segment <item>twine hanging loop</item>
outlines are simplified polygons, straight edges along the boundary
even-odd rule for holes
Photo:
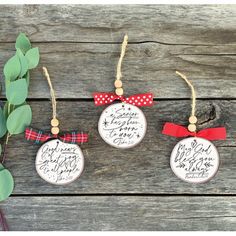
[[[123,95],[124,92],[123,91],[121,78],[122,76],[121,69],[122,63],[125,53],[128,42],[128,37],[127,33],[124,37],[123,42],[121,47],[121,51],[119,60],[117,66],[116,81],[115,79],[114,85],[116,89],[115,91],[116,95],[120,96]]]
[[[194,88],[192,84],[187,78],[186,76],[178,71],[176,71],[176,74],[180,76],[187,84],[190,87],[192,96],[191,95],[192,101],[191,108],[192,106],[191,112],[191,116],[189,118],[189,122],[190,124],[188,126],[188,130],[191,132],[196,132],[197,127],[196,129],[197,117],[195,116],[196,104],[196,93]]]
[[[50,93],[52,102],[52,108],[53,112],[51,122],[52,129],[51,127],[51,132],[53,135],[57,135],[59,132],[60,131],[58,127],[59,123],[58,119],[57,118],[57,104],[56,99],[55,92],[52,85],[50,77],[48,71],[46,67],[44,67],[42,68],[46,79],[47,79],[48,84],[50,89]]]

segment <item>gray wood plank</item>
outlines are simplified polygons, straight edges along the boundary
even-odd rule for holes
[[[33,41],[55,41],[88,42],[114,42],[121,41],[121,34],[128,33],[132,42],[149,41],[156,41],[164,43],[173,44],[234,44],[236,35],[235,27],[236,13],[236,5],[140,5],[99,5],[24,5],[20,6],[12,5],[1,6],[0,13],[0,41],[14,41],[16,32],[22,31],[28,33]]]
[[[236,101],[200,101],[197,114],[199,118],[200,128],[213,127],[225,125],[228,130],[228,137],[226,141],[218,141],[214,142],[218,148],[220,154],[221,164],[218,174],[209,183],[197,185],[185,183],[176,178],[169,166],[169,157],[172,149],[179,139],[169,137],[161,134],[161,130],[165,121],[169,121],[187,125],[188,114],[190,106],[189,101],[162,101],[157,103],[154,107],[143,109],[148,121],[148,130],[146,136],[141,144],[134,148],[129,150],[121,150],[113,148],[103,142],[98,133],[97,128],[97,124],[99,116],[104,107],[95,108],[92,102],[78,102],[60,101],[58,104],[58,113],[61,124],[61,129],[66,131],[77,129],[89,132],[90,140],[88,144],[83,144],[82,148],[85,156],[86,164],[85,170],[80,179],[65,187],[59,187],[51,185],[42,180],[36,173],[34,163],[38,145],[33,145],[24,140],[23,135],[19,135],[10,139],[7,155],[6,165],[14,175],[16,184],[14,194],[42,194],[101,193],[134,193],[175,194],[236,194],[236,188],[235,184],[236,174],[236,145],[235,141],[236,131],[236,122],[235,115]],[[46,130],[50,128],[51,107],[49,102],[40,102],[36,101],[31,103],[33,110],[33,121],[32,126]]]
[[[27,231],[44,230],[105,230],[103,231],[112,230],[135,230],[139,231],[144,230],[163,230],[161,231],[182,230],[200,231],[209,230],[236,230],[236,197],[173,197],[123,196],[59,196],[55,197],[13,197],[8,199],[1,207],[5,213],[11,230],[15,230],[19,231],[23,230]]]
[[[185,73],[193,83],[196,89],[198,98],[236,98],[236,81],[235,83],[236,72],[235,45],[225,46],[213,46],[161,45],[154,43],[144,43],[142,44],[132,44],[128,45],[128,50],[124,60],[123,69],[123,86],[126,95],[137,93],[142,93],[147,91],[153,92],[156,98],[190,98],[190,91],[184,82],[175,73],[176,69]],[[41,62],[38,68],[32,72],[31,77],[30,93],[29,98],[46,98],[50,96],[48,90],[47,84],[42,74],[41,66],[47,66],[49,70],[56,92],[57,98],[92,98],[92,93],[98,91],[114,91],[114,84],[116,66],[119,57],[120,49],[120,44],[101,44],[79,43],[35,43],[34,46],[39,46],[41,53]],[[14,43],[4,43],[0,45],[0,69],[1,71],[8,58],[14,54]]]
[[[0,7],[0,71],[5,62],[14,52],[14,41],[20,31],[27,33],[35,46],[39,46],[41,53],[41,62],[39,67],[32,72],[29,99],[49,98],[47,84],[41,73],[40,66],[47,66],[52,78],[58,98],[67,100],[58,102],[58,111],[62,130],[71,130],[77,128],[89,132],[90,142],[82,146],[86,161],[85,171],[79,180],[67,186],[59,187],[48,184],[37,175],[34,166],[35,155],[39,146],[26,142],[22,135],[11,138],[7,152],[6,167],[10,169],[15,179],[14,195],[0,205],[6,214],[11,230],[235,230],[235,211],[236,197],[231,195],[236,194],[235,180],[236,176],[236,122],[235,45],[236,33],[235,28],[236,6],[232,5],[142,5],[113,6],[109,5],[29,5],[15,6],[5,5]],[[197,185],[185,183],[176,178],[169,167],[169,155],[177,140],[160,134],[164,121],[170,121],[186,125],[190,109],[190,92],[186,85],[174,73],[176,69],[186,73],[195,85],[198,98],[207,100],[198,100],[197,113],[201,128],[225,125],[228,130],[227,140],[214,142],[219,150],[221,162],[218,174],[209,183]],[[142,92],[153,92],[156,98],[167,100],[157,102],[154,107],[143,109],[148,121],[148,132],[142,143],[132,150],[120,150],[110,147],[102,141],[97,132],[97,122],[103,107],[96,108],[90,100],[81,102],[77,99],[91,99],[94,91],[112,91],[116,65],[120,51],[120,44],[124,33],[128,33],[130,42],[123,66],[124,86],[126,95]],[[31,101],[33,109],[33,126],[37,128],[49,129],[51,107],[48,101]],[[166,196],[152,196],[157,194],[163,194]],[[95,196],[99,194],[110,196]],[[73,196],[78,194],[86,196]],[[187,196],[192,194],[200,196]],[[211,197],[205,195],[216,195]]]

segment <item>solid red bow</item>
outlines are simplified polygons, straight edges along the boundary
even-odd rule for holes
[[[123,102],[131,104],[137,106],[152,106],[153,104],[153,95],[152,93],[136,94],[126,98],[123,96],[119,96],[114,93],[98,92],[93,94],[94,98],[95,105],[97,106],[106,105],[111,103],[116,100],[120,100]]]
[[[191,136],[204,138],[208,140],[222,140],[226,139],[226,131],[225,127],[208,128],[206,129],[201,130],[198,132],[191,132],[185,127],[179,125],[173,124],[175,123],[166,122],[163,128],[162,133],[163,134],[175,137],[184,137]]]

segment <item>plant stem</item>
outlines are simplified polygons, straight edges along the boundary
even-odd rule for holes
[[[8,104],[8,116],[10,113],[10,108],[11,104],[9,102]]]
[[[7,145],[10,137],[11,136],[9,132],[8,131],[6,138],[5,144]]]
[[[6,136],[5,145],[4,143],[2,158],[2,162],[1,160],[2,164],[5,162],[6,156],[6,152],[7,146],[10,136],[11,136],[9,132],[8,132]]]
[[[2,158],[1,164],[2,162],[2,165],[5,161],[6,157],[6,152],[7,146],[10,136],[11,136],[9,132],[7,132],[5,141],[3,149]],[[8,107],[7,112],[9,117],[11,106],[11,105],[8,101]]]

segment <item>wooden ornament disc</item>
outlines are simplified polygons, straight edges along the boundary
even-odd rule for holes
[[[124,103],[117,103],[109,106],[103,111],[100,117],[98,124],[98,130],[100,135],[105,142],[114,147],[119,148],[125,149],[133,147],[140,143],[144,137],[146,132],[147,126],[146,118],[141,110],[137,107],[133,105]]]
[[[36,165],[36,169],[40,177],[46,181],[52,184],[59,185],[63,185],[68,184],[72,182],[78,178],[82,174],[84,167],[84,157],[82,152],[79,146],[75,144],[65,143],[57,139],[53,139],[43,144],[39,149],[37,153],[35,165]]]
[[[196,137],[191,137],[182,140],[176,144],[171,154],[170,163],[171,168],[175,175],[185,182],[194,183],[203,183],[208,181],[214,177],[218,170],[219,166],[219,155],[217,150],[215,146],[209,141],[205,139]]]

